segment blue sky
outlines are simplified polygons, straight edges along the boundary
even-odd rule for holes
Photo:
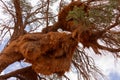
[[[116,72],[112,72],[109,74],[110,80],[120,80],[120,74]]]

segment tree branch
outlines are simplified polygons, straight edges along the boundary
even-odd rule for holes
[[[13,52],[6,53],[2,52],[4,53],[0,53],[0,73],[8,66],[13,63],[17,61],[19,61],[23,59],[23,56],[22,55],[18,53],[13,53],[15,52],[11,53]]]
[[[48,0],[47,1],[47,5],[46,16],[46,26],[50,25],[49,24],[49,17],[48,19],[49,15],[49,5],[50,1]]]
[[[18,30],[19,28],[22,33],[24,29],[22,17],[22,10],[20,6],[20,0],[13,0],[13,1],[15,8],[16,13],[17,25],[16,27],[18,27]]]
[[[31,66],[30,66],[20,69],[17,70],[9,73],[7,74],[2,75],[0,76],[0,80],[3,79],[1,80],[6,79],[7,79],[11,77],[15,77],[20,79],[21,80],[38,80],[37,77],[38,76],[37,73],[35,73]],[[31,77],[31,75],[32,75],[32,76]]]
[[[112,52],[120,52],[120,48],[117,49],[113,48],[106,47],[98,44],[99,45],[97,45],[99,49],[106,50]]]
[[[30,20],[29,20],[31,17],[40,13],[44,13],[41,11],[41,12],[39,11],[47,5],[42,5],[42,6],[36,9],[32,12],[31,13],[27,13],[27,16],[25,17],[24,26],[25,26],[31,23],[40,19],[45,19],[43,18],[36,18],[33,20],[34,19]]]
[[[0,0],[5,7],[9,14],[13,17],[13,18],[15,22],[15,15],[11,12],[7,6],[3,1],[4,0]]]

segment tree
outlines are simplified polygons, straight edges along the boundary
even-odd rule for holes
[[[24,61],[32,64],[32,65],[25,68],[20,69],[4,75],[1,75],[0,78],[1,79],[3,80],[11,77],[15,77],[20,79],[21,80],[36,80],[47,79],[51,79],[51,78],[56,80],[56,78],[60,79],[61,75],[62,76],[69,80],[69,79],[64,73],[68,71],[69,71],[71,64],[73,64],[79,76],[78,78],[81,79],[87,80],[94,79],[98,79],[98,75],[100,77],[104,77],[104,76],[95,65],[94,60],[90,57],[89,56],[85,50],[85,48],[92,48],[96,55],[102,55],[102,54],[101,50],[105,50],[111,52],[116,58],[120,57],[120,21],[120,4],[119,0],[108,0],[106,1],[102,0],[98,0],[76,1],[72,0],[68,3],[63,0],[60,0],[59,5],[58,15],[52,12],[52,10],[51,5],[57,2],[56,0],[40,0],[36,6],[32,6],[29,1],[25,0],[12,0],[9,2],[5,2],[1,0],[0,1],[3,6],[1,7],[5,10],[4,11],[9,18],[2,20],[1,24],[1,34],[2,38],[6,38],[5,37],[8,32],[10,36],[10,38],[8,42],[3,50],[0,55],[0,72],[1,72],[8,66],[13,63],[17,61]],[[44,27],[40,33],[40,31],[36,32],[39,27]],[[63,31],[63,32],[59,32],[57,31],[60,27]],[[80,43],[84,46],[78,46],[79,42]],[[47,77],[42,75],[52,75]],[[65,7],[64,4],[68,4]],[[64,32],[65,31],[70,31],[68,32]],[[53,25],[48,25],[51,24]],[[39,79],[38,77],[39,74]]]

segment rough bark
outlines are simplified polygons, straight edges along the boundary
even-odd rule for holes
[[[11,77],[15,77],[20,79],[21,80],[38,80],[37,76],[38,78],[38,76],[34,71],[31,66],[26,67],[21,69],[16,70],[18,71],[14,71],[10,73],[3,75],[0,76],[0,80],[5,80]],[[17,74],[16,75],[16,73],[17,73]]]
[[[21,35],[25,34],[26,33],[24,29],[25,27],[23,23],[22,13],[22,9],[20,5],[20,0],[13,0],[14,8],[15,6],[15,10],[16,16],[15,14],[16,18],[14,22],[15,23],[14,26],[14,31],[10,41],[12,41],[16,39]]]

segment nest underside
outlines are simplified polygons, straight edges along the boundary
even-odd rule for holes
[[[19,48],[21,50],[19,50],[25,58],[26,62],[28,62],[32,64],[32,68],[36,71],[34,72],[40,73],[45,75],[49,75],[55,73],[59,74],[57,75],[62,75],[67,71],[69,71],[72,58],[74,51],[77,45],[77,41],[72,38],[71,34],[62,33],[54,32],[49,32],[51,33],[43,34],[31,34],[33,35],[28,34],[21,38],[21,41],[17,44],[20,45]]]

